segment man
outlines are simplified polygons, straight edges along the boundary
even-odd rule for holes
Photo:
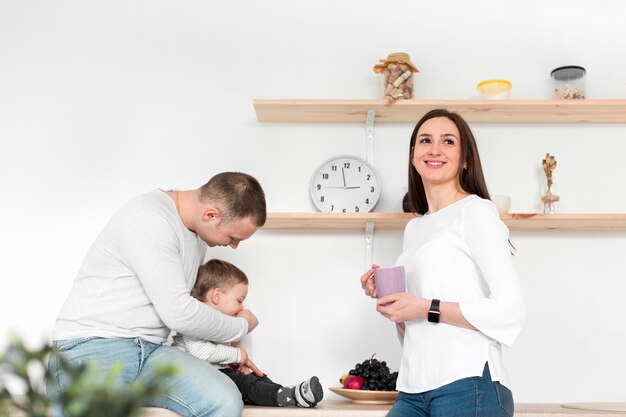
[[[240,416],[243,407],[239,391],[229,379],[211,365],[175,348],[163,345],[171,330],[203,339],[227,342],[238,340],[258,324],[256,317],[248,310],[244,310],[235,317],[226,316],[189,295],[208,246],[229,246],[234,249],[266,222],[266,205],[264,193],[258,181],[248,174],[225,172],[215,176],[205,185],[195,190],[179,191],[156,190],[133,199],[119,210],[104,228],[87,254],[69,295],[59,314],[53,334],[54,345],[72,364],[96,360],[103,375],[117,362],[122,365],[121,380],[126,383],[149,380],[153,374],[155,363],[173,364],[180,370],[177,375],[168,379],[166,384],[167,394],[157,398],[147,405],[169,409],[183,416]],[[68,379],[53,356],[49,365],[52,376],[51,390],[62,390]],[[54,414],[63,415],[59,409]]]

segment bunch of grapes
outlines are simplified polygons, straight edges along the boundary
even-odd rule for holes
[[[391,372],[385,361],[380,361],[374,358],[375,354],[370,359],[366,359],[361,363],[357,363],[354,368],[349,371],[349,375],[355,375],[363,377],[364,382],[361,390],[384,391],[395,391],[398,372]]]

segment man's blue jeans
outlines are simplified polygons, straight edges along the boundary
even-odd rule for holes
[[[498,382],[492,382],[487,364],[485,366],[482,377],[471,377],[462,379],[433,390],[422,393],[412,394],[400,392],[394,405],[386,417],[499,417],[509,417],[513,415],[514,408],[512,392]]]
[[[116,362],[122,365],[122,371],[119,376],[123,383],[129,383],[135,381],[147,381],[153,376],[155,364],[174,364],[180,372],[165,381],[164,387],[166,394],[153,399],[146,406],[166,408],[186,417],[241,417],[243,405],[240,392],[231,380],[212,365],[174,347],[158,345],[138,338],[133,339],[119,338],[85,338],[53,342],[55,348],[71,363],[76,364],[96,361],[98,365],[98,372],[104,376]],[[67,376],[62,373],[57,360],[53,356],[48,364],[52,380],[48,384],[49,391],[63,389],[67,384]],[[54,417],[63,417],[62,410],[53,410]]]

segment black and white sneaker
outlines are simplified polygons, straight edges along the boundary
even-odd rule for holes
[[[297,406],[305,408],[311,408],[316,406],[323,398],[323,389],[317,376],[313,376],[307,380],[302,382],[294,387],[294,392]]]

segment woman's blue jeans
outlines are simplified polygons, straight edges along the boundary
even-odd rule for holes
[[[146,406],[165,408],[173,411],[185,417],[241,417],[243,406],[240,392],[231,380],[212,365],[174,347],[155,344],[138,338],[133,339],[121,338],[85,338],[53,342],[55,347],[70,363],[77,364],[97,361],[99,374],[105,376],[115,363],[121,364],[122,368],[120,379],[123,384],[135,381],[147,381],[153,376],[155,364],[174,364],[178,369],[178,373],[164,381],[164,395],[152,399]],[[57,360],[52,356],[48,365],[52,380],[48,382],[48,389],[54,391],[62,389],[67,385],[67,376],[62,373]],[[59,409],[53,410],[54,417],[63,417],[63,412]]]
[[[471,377],[462,379],[433,390],[422,393],[412,394],[400,392],[394,405],[386,417],[508,417],[513,416],[514,406],[512,392],[498,382],[492,382],[487,364],[485,366],[482,377]]]

